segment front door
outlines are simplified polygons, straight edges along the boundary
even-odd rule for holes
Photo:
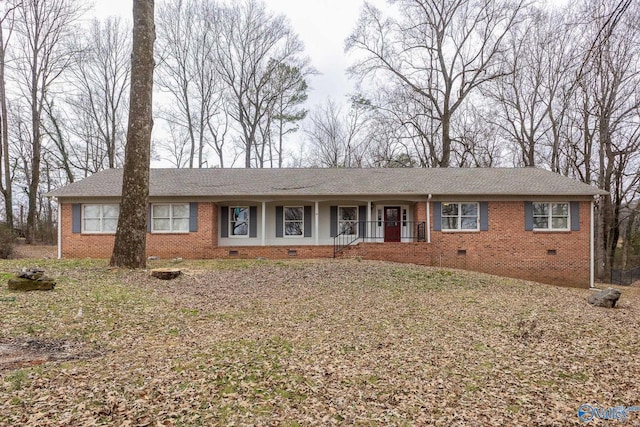
[[[400,211],[400,207],[384,207],[384,242],[401,242]]]

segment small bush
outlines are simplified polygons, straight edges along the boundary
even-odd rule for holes
[[[14,246],[16,242],[16,239],[11,229],[4,225],[0,225],[0,259],[7,259],[13,254]]]

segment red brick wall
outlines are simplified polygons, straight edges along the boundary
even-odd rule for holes
[[[361,257],[365,259],[384,260],[471,270],[559,285],[589,287],[589,230],[590,202],[580,202],[580,230],[569,232],[536,232],[524,230],[524,205],[523,201],[509,202],[489,202],[489,230],[478,232],[449,232],[431,231],[431,243],[360,243],[341,253],[342,257]],[[294,258],[321,258],[333,256],[333,246],[257,246],[217,247],[218,240],[217,235],[218,209],[215,203],[198,203],[198,232],[185,234],[147,234],[147,255],[155,255],[164,258],[252,258],[261,257],[271,259]],[[84,257],[107,258],[111,255],[114,235],[91,235],[71,233],[71,204],[62,204],[63,257]],[[413,210],[415,221],[423,221],[426,217],[425,202],[414,204]],[[555,250],[555,255],[549,254],[548,250]],[[433,222],[433,208],[429,214]]]
[[[198,227],[197,232],[180,234],[172,233],[147,233],[147,256],[158,256],[162,258],[212,258],[213,249],[217,244],[217,206],[212,203],[198,203]],[[112,252],[115,236],[111,234],[88,234],[72,233],[72,204],[62,204],[62,257],[110,258]]]
[[[431,244],[361,244],[345,252],[351,256],[360,256],[367,259],[375,259],[463,269],[560,285],[583,287],[589,287],[589,260],[590,250],[589,236],[590,202],[580,202],[580,231],[562,232],[536,232],[524,230],[524,201],[515,202],[489,202],[489,230],[477,232],[451,232],[431,231]],[[555,250],[555,255],[548,254],[548,250]],[[416,211],[424,203],[416,205]],[[431,222],[434,213],[431,209]],[[460,251],[466,251],[463,255]]]

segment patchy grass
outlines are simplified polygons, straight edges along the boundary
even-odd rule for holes
[[[289,425],[578,425],[577,409],[584,402],[605,407],[638,405],[637,385],[640,381],[640,341],[635,327],[640,321],[638,288],[625,288],[617,309],[593,308],[586,303],[589,290],[561,288],[479,274],[389,263],[350,260],[284,261],[153,261],[149,267],[179,266],[185,274],[169,282],[148,277],[148,272],[109,269],[102,260],[38,260],[37,265],[59,280],[54,292],[15,293],[0,289],[0,342],[27,338],[51,342],[73,342],[95,351],[96,357],[50,362],[37,366],[0,370],[0,425]],[[0,261],[3,275],[27,265],[25,260]],[[639,422],[640,414],[630,412],[631,423]]]

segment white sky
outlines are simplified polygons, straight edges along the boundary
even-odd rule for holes
[[[312,65],[320,74],[311,78],[308,106],[311,107],[324,101],[329,97],[339,102],[343,101],[343,97],[353,90],[353,85],[345,75],[345,69],[350,65],[344,53],[344,41],[354,28],[364,0],[265,0],[267,7],[274,12],[281,13],[288,17],[293,28],[305,45],[305,52],[311,59]],[[94,5],[95,15],[101,17],[115,14],[131,18],[133,0],[95,0]],[[372,2],[380,7],[384,5],[384,0],[376,0]],[[162,0],[156,0],[156,5]]]

